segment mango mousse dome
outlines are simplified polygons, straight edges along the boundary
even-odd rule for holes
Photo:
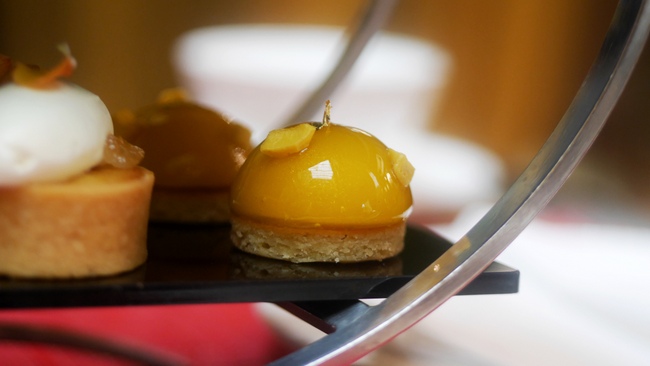
[[[412,197],[409,185],[415,170],[404,155],[387,147],[375,137],[359,129],[334,124],[329,121],[330,106],[328,101],[322,123],[303,123],[271,132],[263,142],[252,151],[232,184],[230,205],[232,226],[231,237],[235,246],[244,251],[266,257],[296,262],[355,262],[386,259],[397,255],[403,250],[406,220],[412,209]]]
[[[98,96],[78,86],[60,79],[72,74],[77,64],[67,48],[62,48],[64,59],[50,70],[43,70],[14,61],[8,57],[0,55],[0,275],[19,278],[82,278],[113,275],[132,270],[145,262],[148,254],[146,243],[149,204],[154,180],[153,172],[138,166],[144,151],[113,135],[110,113]]]
[[[132,111],[126,110],[116,113],[113,117],[116,133],[132,143],[144,149],[146,153],[141,165],[154,172],[156,177],[151,206],[150,220],[164,222],[207,223],[227,223],[230,217],[228,203],[231,183],[252,148],[250,140],[251,132],[246,128],[230,120],[218,112],[192,102],[181,89],[168,89],[161,92],[156,103]]]

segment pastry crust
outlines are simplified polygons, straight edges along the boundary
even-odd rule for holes
[[[201,189],[169,188],[155,187],[153,191],[150,213],[150,220],[157,222],[198,223],[227,223],[230,217],[229,200],[229,189]]]
[[[358,263],[293,263],[281,260],[267,258],[239,251],[234,251],[230,254],[231,264],[229,268],[231,278],[240,279],[263,279],[268,280],[287,279],[291,280],[300,279],[338,279],[347,278],[396,276],[402,274],[402,261],[400,257],[395,257],[380,261],[370,261]]]
[[[143,168],[121,169],[107,167],[96,169],[64,182],[30,184],[18,187],[0,188],[0,274],[20,278],[79,278],[112,275],[132,270],[144,263],[147,257],[146,237],[149,207],[154,178],[153,173]]]
[[[243,251],[265,257],[290,261],[295,263],[314,262],[337,262],[346,263],[381,260],[396,256],[403,250],[406,223],[402,222],[394,225],[371,228],[356,228],[335,229],[284,227],[254,221],[234,216],[230,219],[232,224],[231,238],[235,246]]]

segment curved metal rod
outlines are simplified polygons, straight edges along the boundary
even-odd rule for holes
[[[186,361],[170,354],[159,354],[92,336],[66,330],[33,325],[13,323],[0,322],[0,343],[5,342],[27,343],[68,348],[80,351],[106,356],[123,361],[128,361],[142,365],[157,366],[175,366],[188,365]]]
[[[371,0],[367,6],[359,22],[349,31],[350,37],[345,50],[335,66],[329,75],[316,90],[303,103],[294,114],[284,121],[283,126],[287,126],[300,122],[308,121],[314,113],[322,109],[324,101],[329,98],[336,88],[348,73],[369,41],[378,30],[382,28],[391,15],[398,1],[396,0]]]
[[[599,132],[621,93],[639,57],[647,36],[650,25],[650,5],[644,1],[630,0],[621,0],[598,57],[573,102],[551,136],[521,176],[495,205],[470,231],[437,260],[401,289],[381,303],[355,318],[350,318],[346,324],[333,333],[272,364],[279,365],[349,364],[384,344],[423,318],[460,290],[494,260],[546,205],[559,189],[585,154]]]

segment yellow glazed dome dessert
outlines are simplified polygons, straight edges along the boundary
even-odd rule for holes
[[[412,197],[409,185],[414,170],[404,155],[387,147],[377,139],[364,131],[329,123],[329,103],[322,124],[305,123],[279,130],[272,131],[263,143],[252,151],[233,183],[231,193],[232,231],[231,235],[234,245],[244,251],[266,257],[298,262],[354,262],[385,259],[399,254],[403,248],[406,220],[412,209]]]
[[[146,154],[140,165],[155,172],[156,178],[151,207],[150,217],[151,221],[222,223],[229,222],[228,196],[231,184],[237,172],[252,148],[250,141],[250,131],[244,127],[227,119],[217,112],[190,102],[180,90],[170,89],[162,92],[157,103],[141,108],[135,112],[123,111],[114,116],[116,134],[145,150]]]
[[[75,65],[74,59],[69,54],[53,70],[39,71],[0,56],[0,103],[0,275],[23,278],[74,278],[112,275],[131,270],[143,264],[147,257],[146,242],[149,204],[154,178],[150,171],[137,166],[142,156],[141,150],[112,135],[113,130],[109,112],[99,97],[75,85],[58,80],[71,73]]]

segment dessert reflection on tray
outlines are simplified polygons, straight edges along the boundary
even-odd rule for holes
[[[407,228],[404,252],[389,260],[354,263],[295,263],[261,257],[239,251],[230,243],[230,225],[150,224],[148,241],[149,257],[145,264],[133,271],[116,276],[92,279],[66,280],[19,280],[7,278],[0,279],[0,308],[36,307],[100,306],[210,302],[264,302],[340,300],[388,297],[438,258],[452,244],[427,229],[411,226]],[[464,294],[509,293],[518,291],[518,271],[495,263],[463,290]]]
[[[398,276],[402,275],[402,258],[398,257],[383,261],[373,261],[357,263],[296,263],[261,257],[243,252],[233,247],[230,241],[230,227],[226,225],[153,225],[150,229],[150,244],[149,248],[150,260],[145,267],[144,281],[180,281],[201,279],[206,280],[275,280],[330,279],[354,277]]]
[[[167,280],[181,280],[189,276],[196,276],[218,280],[284,280],[317,279],[333,279],[350,277],[403,276],[401,256],[382,261],[372,261],[357,263],[295,263],[262,257],[243,252],[233,247],[230,241],[230,227],[226,225],[221,226],[203,225],[156,225],[151,228],[150,252],[151,260],[146,267],[146,281]]]
[[[230,277],[234,279],[334,279],[352,277],[402,276],[402,259],[398,257],[385,260],[380,262],[375,261],[350,264],[346,263],[339,264],[333,263],[317,263],[299,264],[264,258],[241,252],[234,252],[231,257],[232,261]]]

